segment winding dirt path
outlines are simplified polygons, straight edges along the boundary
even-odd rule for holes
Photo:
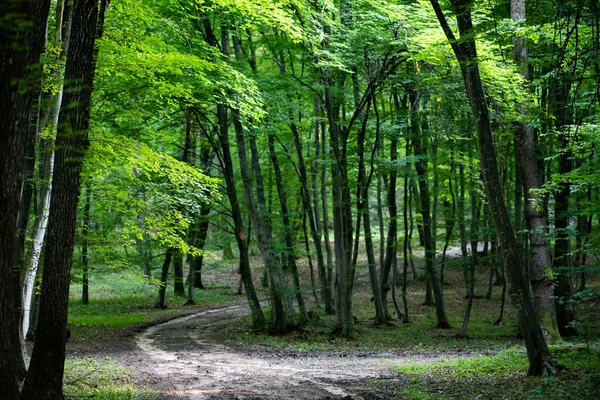
[[[136,336],[135,341],[140,350],[140,358],[132,365],[137,375],[146,377],[149,384],[165,393],[165,399],[293,399],[297,400],[310,399],[388,399],[397,398],[397,389],[403,379],[389,366],[413,363],[426,363],[444,358],[457,358],[457,354],[437,353],[420,353],[408,351],[388,352],[299,351],[293,350],[267,349],[252,350],[229,347],[223,344],[220,332],[231,320],[247,314],[249,308],[240,304],[223,308],[203,311],[196,314],[179,318],[147,329]]]

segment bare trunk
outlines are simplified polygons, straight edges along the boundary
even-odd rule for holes
[[[426,276],[430,280],[435,300],[436,313],[437,319],[437,327],[443,329],[448,329],[450,326],[445,310],[443,295],[437,274],[435,270],[435,250],[433,246],[431,227],[430,203],[429,192],[427,177],[427,151],[426,140],[423,133],[420,132],[419,115],[419,99],[417,94],[413,89],[409,93],[409,99],[411,106],[411,122],[412,138],[415,151],[415,155],[420,156],[415,163],[418,177],[420,200],[423,223],[423,236],[425,248]]]
[[[517,171],[521,178],[525,194],[525,216],[529,234],[530,250],[529,277],[533,293],[533,300],[539,323],[548,340],[553,341],[560,338],[556,322],[552,273],[552,266],[550,246],[546,233],[547,227],[547,214],[542,197],[535,191],[542,187],[539,176],[535,132],[532,126],[524,124],[518,124],[516,142],[519,148],[516,154],[519,158],[519,164],[521,171]],[[528,69],[528,49],[526,39],[520,36],[513,37],[514,48],[513,55],[521,74],[525,80],[530,80]],[[511,0],[511,17],[513,21],[526,21],[526,5],[524,0]],[[528,111],[526,104],[519,104],[523,114]]]

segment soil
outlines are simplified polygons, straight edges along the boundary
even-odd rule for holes
[[[401,399],[399,392],[409,379],[394,370],[393,366],[437,361],[443,357],[449,359],[470,356],[466,352],[459,353],[416,351],[306,351],[263,347],[257,348],[245,348],[223,341],[224,328],[237,319],[249,313],[248,306],[241,301],[234,304],[219,308],[206,310],[164,321],[155,325],[141,327],[114,338],[110,342],[91,351],[101,356],[109,356],[132,369],[137,386],[159,390],[164,394],[159,399],[253,399],[293,399],[297,400],[310,399]],[[76,348],[71,348],[70,354],[82,353]],[[84,352],[90,354],[91,348]]]

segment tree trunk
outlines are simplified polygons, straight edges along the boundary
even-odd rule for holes
[[[252,279],[248,251],[248,242],[246,241],[245,232],[241,210],[238,202],[237,193],[235,185],[235,177],[230,149],[229,138],[227,110],[227,106],[222,103],[217,103],[218,136],[220,147],[220,162],[222,167],[234,225],[235,236],[239,251],[239,261],[241,280],[245,289],[251,312],[253,323],[253,328],[261,330],[265,328],[266,324],[265,318],[256,293]],[[218,42],[213,30],[209,19],[206,16],[202,21],[204,29],[203,34],[208,45],[214,48],[218,48]]]
[[[166,289],[168,282],[168,276],[169,270],[172,260],[173,255],[176,250],[172,248],[168,248],[166,252],[164,261],[162,266],[161,273],[159,291],[159,296],[158,301],[155,308],[166,309]]]
[[[0,26],[0,116],[0,195],[0,283],[0,315],[4,316],[3,327],[0,332],[0,397],[10,400],[18,398],[18,382],[23,379],[25,368],[21,351],[18,320],[20,304],[16,304],[15,300],[19,295],[19,288],[14,286],[13,271],[13,258],[15,247],[15,237],[21,198],[22,177],[30,114],[37,90],[34,86],[42,72],[39,61],[45,45],[45,33],[50,2],[46,0],[24,2],[11,0],[0,3],[0,12],[4,21]]]
[[[324,303],[326,313],[332,314],[334,309],[330,282],[328,278],[321,243],[321,237],[316,225],[316,221],[309,196],[306,166],[304,159],[299,132],[295,123],[290,121],[289,126],[292,133],[298,159],[298,168],[297,173],[301,183],[301,195],[303,207],[309,221],[309,226],[317,258],[317,268],[321,294],[321,298]],[[328,232],[328,212],[325,204],[323,212],[324,224],[324,232]],[[322,189],[325,190],[325,184]]]
[[[173,270],[174,288],[174,292],[175,296],[183,297],[186,295],[185,291],[183,271],[183,255],[177,250],[174,255]]]
[[[369,104],[363,118],[363,122],[357,139],[359,163],[358,168],[357,207],[357,215],[362,215],[364,231],[365,246],[367,254],[369,275],[376,314],[375,319],[375,325],[382,325],[387,321],[380,290],[380,283],[377,271],[377,262],[375,256],[371,228],[369,210],[369,188],[373,172],[373,168],[371,168],[371,172],[367,178],[364,156],[365,150],[365,139],[369,110]],[[389,188],[395,192],[395,181],[394,186]],[[357,235],[360,230],[357,225]],[[379,138],[376,138],[377,143]]]
[[[271,328],[276,332],[283,332],[286,328],[288,313],[286,309],[284,296],[286,295],[283,283],[283,272],[281,269],[281,265],[277,263],[273,250],[273,245],[272,236],[269,223],[264,220],[266,213],[264,197],[264,193],[259,190],[262,186],[262,177],[253,171],[256,178],[256,185],[257,197],[254,196],[252,184],[252,176],[247,159],[246,147],[244,134],[238,112],[232,108],[232,114],[237,146],[238,156],[246,200],[251,221],[254,228],[262,258],[269,276],[272,314],[272,324]]]
[[[274,139],[272,135],[269,135],[268,140],[269,150],[271,161],[273,166],[280,205],[284,229],[284,237],[286,245],[285,255],[287,259],[287,265],[291,272],[294,284],[295,297],[299,308],[300,316],[303,320],[306,319],[306,306],[302,294],[302,289],[300,283],[298,269],[296,263],[296,256],[294,248],[294,243],[291,223],[289,217],[289,212],[287,204],[287,197],[284,188],[283,180],[277,156],[275,152]]]
[[[251,311],[254,329],[264,329],[266,324],[265,318],[260,305],[252,280],[249,260],[248,249],[240,206],[238,202],[237,193],[235,185],[235,178],[230,150],[228,134],[227,113],[225,104],[217,104],[217,114],[219,126],[218,134],[219,138],[221,153],[220,161],[222,166],[233,219],[236,241],[239,251],[239,260],[241,279],[244,287]]]
[[[88,256],[89,238],[90,214],[92,191],[90,182],[85,185],[85,202],[83,214],[82,233],[81,262],[82,261],[82,302],[85,306],[89,304],[89,260]]]
[[[417,157],[415,164],[418,177],[421,209],[423,222],[423,236],[425,248],[426,272],[431,283],[435,300],[436,313],[437,319],[437,328],[446,329],[450,328],[450,324],[446,315],[443,296],[435,268],[435,250],[433,246],[431,227],[430,203],[427,176],[427,151],[426,140],[423,133],[420,132],[419,115],[419,98],[417,93],[413,90],[409,90],[409,99],[411,106],[411,122],[412,138],[415,151],[414,152]]]
[[[80,191],[80,177],[86,151],[89,146],[88,134],[90,119],[90,110],[96,60],[95,39],[102,34],[103,23],[106,1],[102,0],[100,23],[97,24],[99,11],[98,0],[83,0],[74,2],[72,16],[72,23],[65,75],[64,107],[60,111],[53,178],[53,195],[51,199],[48,226],[48,235],[45,253],[45,264],[41,290],[39,319],[29,373],[24,383],[22,398],[27,399],[62,399],[62,382],[65,357],[66,331],[70,274],[74,244],[77,207]]]
[[[537,148],[534,128],[530,125],[519,123],[517,127],[517,133],[516,142],[519,148],[516,154],[519,159],[520,175],[525,195],[525,217],[529,232],[530,250],[529,277],[533,294],[533,300],[539,323],[548,340],[553,341],[559,339],[554,301],[554,294],[552,274],[552,265],[550,246],[546,233],[547,225],[547,214],[542,197],[535,191],[542,188],[538,169]],[[513,41],[514,45],[513,56],[521,74],[525,80],[529,81],[528,49],[526,39],[521,36],[514,36]],[[522,22],[526,20],[526,5],[524,0],[511,0],[511,20]],[[526,104],[519,104],[522,115],[528,112]]]
[[[488,107],[479,71],[471,15],[472,0],[451,0],[458,23],[461,39],[457,41],[447,21],[437,0],[430,0],[441,26],[454,51],[462,71],[466,92],[472,111],[477,133],[482,173],[491,214],[498,233],[498,237],[509,284],[509,292],[518,317],[520,327],[524,337],[529,361],[528,375],[538,376],[557,373],[557,369],[549,351],[536,316],[529,293],[529,286],[523,274],[521,256],[505,203],[498,173],[496,157]]]

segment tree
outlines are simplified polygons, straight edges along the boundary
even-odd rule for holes
[[[497,169],[496,158],[487,103],[479,71],[471,12],[473,2],[469,0],[452,0],[451,3],[456,16],[460,35],[460,42],[456,39],[437,0],[431,0],[434,11],[460,65],[476,128],[482,173],[492,218],[497,230],[504,264],[508,279],[510,296],[517,313],[520,327],[526,344],[529,363],[528,375],[552,375],[557,373],[557,368],[551,356],[537,319],[529,293],[529,288],[523,273],[523,264],[520,252],[504,200]]]
[[[21,271],[13,271],[13,252],[15,248],[15,238],[23,179],[22,175],[30,113],[41,75],[40,57],[45,45],[45,33],[50,2],[46,0],[24,2],[12,0],[7,0],[0,5],[0,96],[0,154],[0,223],[3,228],[0,236],[0,312],[3,316],[4,325],[0,332],[0,351],[3,355],[0,361],[0,396],[10,400],[18,398],[18,384],[25,372],[23,363],[19,337],[20,285],[16,285]]]
[[[80,179],[85,154],[89,145],[90,106],[94,80],[95,64],[95,45],[96,35],[102,30],[103,18],[98,26],[98,0],[81,0],[74,3],[72,18],[72,28],[65,72],[65,91],[64,104],[59,117],[56,157],[53,178],[53,189],[55,193],[51,200],[48,227],[48,240],[45,256],[45,269],[43,277],[40,304],[40,314],[30,368],[22,392],[23,399],[62,399],[62,384],[65,356],[68,294],[75,233],[77,205],[79,197]],[[102,1],[102,17],[104,15],[107,5],[106,0]]]

